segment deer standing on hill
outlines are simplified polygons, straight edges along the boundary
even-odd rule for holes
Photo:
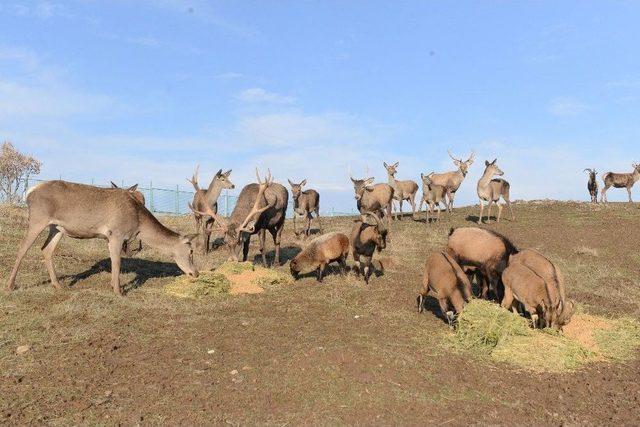
[[[29,214],[27,233],[18,250],[17,257],[8,281],[7,290],[14,290],[18,270],[24,256],[42,231],[48,227],[49,234],[42,247],[46,267],[54,287],[61,288],[54,267],[52,257],[57,246],[63,236],[80,239],[101,238],[107,240],[111,262],[112,277],[111,281],[114,292],[119,295],[123,294],[119,278],[121,262],[121,253],[124,242],[138,236],[149,245],[172,255],[178,266],[186,274],[197,277],[198,272],[193,262],[193,240],[195,235],[183,236],[165,227],[141,204],[128,191],[121,189],[108,189],[56,180],[38,184],[27,191],[26,198]]]
[[[631,190],[636,181],[640,178],[640,164],[632,164],[633,170],[631,173],[619,173],[607,172],[602,176],[604,184],[604,187],[601,193],[601,202],[607,202],[606,191],[612,186],[615,188],[626,188],[628,193],[629,202],[632,202]]]
[[[266,231],[268,230],[273,237],[275,248],[275,265],[280,265],[280,251],[281,237],[284,226],[288,201],[288,192],[285,187],[278,183],[273,182],[270,171],[264,181],[262,181],[256,168],[257,183],[249,184],[244,187],[238,196],[233,212],[228,220],[216,214],[207,203],[204,211],[198,211],[190,203],[190,207],[194,212],[204,215],[211,215],[215,220],[215,225],[224,235],[224,241],[230,253],[230,259],[238,261],[240,245],[243,250],[242,260],[247,261],[250,239],[253,234],[258,234],[260,242],[260,251],[263,265],[267,265],[265,250]]]
[[[427,208],[426,215],[426,223],[429,223],[429,214],[433,215],[434,206],[438,206],[437,219],[438,221],[440,218],[440,202],[446,207],[447,203],[445,198],[446,194],[446,188],[442,186],[433,184],[431,179],[433,172],[428,175],[421,174],[421,179],[423,183],[423,195],[418,210],[421,211],[423,202],[425,203]]]
[[[460,186],[467,174],[469,168],[474,162],[475,153],[472,151],[468,159],[464,160],[456,158],[448,150],[448,155],[453,159],[454,165],[458,167],[457,171],[453,171],[431,175],[430,178],[435,185],[439,185],[445,187],[447,190],[448,203],[446,204],[448,212],[452,210],[455,194]]]
[[[354,184],[355,197],[358,209],[361,214],[372,213],[377,213],[386,214],[387,218],[387,224],[390,225],[392,210],[392,205],[394,193],[394,189],[390,185],[382,183],[374,184],[374,177],[359,179],[354,179],[351,175],[350,178]]]
[[[477,193],[480,200],[480,212],[478,224],[482,223],[483,210],[484,208],[483,201],[488,201],[487,223],[490,223],[491,206],[494,202],[498,207],[497,223],[500,221],[503,206],[498,203],[501,197],[508,206],[511,213],[511,221],[515,219],[511,205],[509,196],[510,184],[505,180],[501,178],[492,179],[493,176],[501,176],[505,173],[498,168],[496,158],[491,162],[485,161],[485,170],[477,185]]]
[[[309,236],[311,226],[311,222],[313,218],[312,212],[314,212],[319,223],[320,233],[322,233],[322,227],[319,212],[319,200],[320,196],[316,190],[310,189],[302,191],[302,187],[307,183],[306,179],[297,184],[288,179],[291,189],[294,205],[294,213],[293,220],[294,234],[298,237],[298,233],[296,229],[296,216],[305,217],[307,224],[306,228],[304,232],[305,237]]]
[[[587,186],[591,199],[591,203],[597,203],[598,189],[598,183],[596,179],[597,171],[594,169],[590,169],[588,168],[583,170],[589,173],[589,180]]]
[[[196,211],[200,212],[205,211],[205,205],[209,206],[213,212],[217,213],[218,207],[217,201],[223,189],[234,189],[235,185],[229,179],[232,169],[223,173],[221,169],[215,174],[206,191],[200,188],[198,182],[198,172],[199,166],[198,164],[191,179],[187,179],[193,186],[195,190],[192,206],[195,208],[194,215],[197,232],[202,235],[203,241],[203,249],[204,253],[208,253],[210,249],[210,238],[215,220],[211,215],[197,213]]]
[[[399,202],[399,217],[397,212],[396,215],[396,219],[402,219],[402,209],[403,201],[406,200],[411,204],[412,210],[412,216],[415,217],[415,196],[418,190],[418,184],[411,180],[405,180],[401,181],[396,179],[395,176],[399,162],[394,163],[393,165],[388,165],[385,161],[383,164],[388,174],[388,184],[394,189],[393,199]]]

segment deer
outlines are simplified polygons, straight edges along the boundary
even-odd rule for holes
[[[447,190],[446,195],[447,193],[448,202],[446,206],[449,213],[453,207],[453,203],[456,193],[467,174],[469,167],[473,164],[475,156],[474,150],[472,151],[468,159],[463,161],[461,158],[454,157],[449,150],[446,151],[458,168],[457,170],[443,173],[433,174],[431,177],[433,184],[445,187]]]
[[[376,213],[368,212],[362,215],[360,219],[356,220],[352,228],[350,240],[353,258],[355,263],[354,268],[356,276],[362,275],[367,285],[374,268],[372,262],[372,258],[375,251],[381,252],[386,247],[388,230],[386,226]]]
[[[589,192],[591,199],[591,203],[597,203],[598,189],[598,183],[596,179],[597,171],[594,169],[585,168],[584,171],[589,173],[589,180],[587,184],[587,188]]]
[[[223,189],[234,189],[235,185],[229,179],[232,169],[223,173],[221,169],[215,174],[206,191],[200,188],[198,182],[198,172],[199,166],[198,164],[191,179],[187,179],[193,186],[195,190],[192,206],[199,211],[203,211],[205,205],[209,205],[212,211],[217,213],[218,207],[217,201]],[[214,218],[210,215],[202,215],[194,211],[194,217],[196,225],[196,231],[202,234],[203,242],[203,251],[206,255],[210,250],[210,239]]]
[[[633,171],[630,173],[621,173],[607,172],[602,177],[604,184],[601,194],[601,202],[607,203],[606,192],[610,187],[619,188],[627,188],[629,202],[632,203],[632,199],[631,190],[633,186],[640,178],[640,164],[636,164],[632,164]]]
[[[344,275],[346,270],[346,261],[349,251],[349,239],[344,233],[332,232],[320,236],[312,240],[306,248],[290,261],[290,271],[295,280],[299,277],[300,272],[316,270],[318,282],[322,282],[326,266],[334,261],[339,263],[341,275]]]
[[[492,204],[495,203],[498,208],[497,222],[500,221],[503,206],[498,203],[501,197],[504,200],[510,211],[511,215],[511,221],[515,220],[514,214],[511,205],[509,193],[510,189],[510,184],[505,180],[501,178],[492,179],[493,176],[501,176],[505,173],[496,165],[497,159],[495,159],[491,162],[485,161],[485,170],[477,185],[477,193],[479,198],[480,210],[480,214],[478,220],[478,224],[482,224],[483,210],[484,208],[483,201],[488,201],[487,223],[490,223],[490,217]]]
[[[278,183],[273,182],[270,170],[263,182],[256,168],[256,175],[259,182],[246,185],[239,194],[233,211],[229,219],[219,216],[208,203],[204,205],[204,211],[197,210],[193,205],[189,204],[191,210],[202,215],[209,215],[215,219],[214,225],[224,236],[224,242],[229,252],[229,260],[239,261],[238,253],[241,245],[243,250],[242,260],[247,261],[250,239],[252,235],[258,234],[260,242],[260,252],[263,265],[267,266],[265,247],[266,230],[268,230],[273,237],[275,248],[275,265],[280,265],[280,251],[281,237],[285,222],[288,199],[288,192],[285,187]]]
[[[131,241],[124,241],[123,246],[122,255],[126,257],[131,257],[138,253],[142,251],[142,241],[138,239],[138,245],[133,245]],[[134,199],[144,206],[146,201],[144,196],[141,191],[137,190],[138,184],[136,184],[125,189],[125,190],[129,192]],[[121,188],[112,181],[110,182],[111,188],[119,189]],[[134,246],[138,247],[134,249]]]
[[[418,190],[418,184],[411,180],[397,180],[395,177],[399,163],[399,162],[389,165],[383,161],[383,165],[387,171],[388,177],[388,184],[394,189],[393,199],[399,202],[399,217],[396,211],[396,219],[402,219],[402,211],[403,201],[406,200],[411,204],[412,210],[412,215],[415,219],[415,196]]]
[[[390,225],[392,210],[392,204],[394,193],[394,189],[388,184],[382,183],[374,184],[374,177],[360,179],[356,179],[351,176],[349,176],[354,186],[355,196],[359,212],[363,215],[367,213],[375,213],[379,212],[383,214],[386,212],[388,226]]]
[[[322,226],[319,211],[319,194],[315,189],[310,189],[303,191],[302,187],[306,185],[307,181],[306,179],[297,184],[288,179],[289,184],[291,187],[292,196],[294,203],[294,212],[293,221],[294,233],[297,237],[299,234],[296,229],[296,216],[305,217],[307,224],[304,233],[305,238],[308,238],[310,231],[312,218],[313,220],[312,212],[315,214],[319,224],[320,232],[322,234]]]
[[[56,288],[62,288],[55,271],[53,257],[55,250],[63,236],[79,239],[101,238],[107,240],[111,262],[111,282],[114,292],[121,297],[124,293],[120,283],[121,254],[124,242],[137,236],[148,245],[171,255],[181,270],[189,276],[198,277],[198,272],[193,261],[193,252],[195,235],[181,235],[162,225],[151,212],[128,192],[121,189],[108,189],[58,180],[42,182],[30,188],[25,195],[28,209],[28,227],[26,235],[19,247],[16,259],[7,284],[7,292],[16,288],[15,281],[23,257],[42,231],[48,227],[49,233],[42,247],[45,263],[52,285]]]
[[[421,173],[421,178],[423,185],[423,195],[418,210],[421,211],[423,202],[425,203],[428,210],[426,212],[426,223],[429,223],[429,213],[433,215],[434,205],[438,207],[437,220],[440,220],[440,202],[446,207],[447,206],[447,202],[445,198],[446,194],[446,188],[440,185],[433,184],[431,177],[435,173],[431,172],[428,176]]]

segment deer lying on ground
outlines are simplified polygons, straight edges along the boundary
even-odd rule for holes
[[[502,278],[505,289],[505,294],[501,304],[505,308],[516,311],[517,302],[522,303],[526,311],[530,313],[533,327],[550,327],[561,330],[564,325],[568,324],[575,310],[575,303],[571,300],[566,300],[563,277],[555,265],[535,250],[524,250],[510,256],[508,267],[503,271]]]
[[[505,180],[500,178],[492,179],[494,175],[501,176],[505,173],[498,168],[496,158],[491,162],[485,161],[485,170],[477,185],[477,193],[479,198],[480,208],[480,212],[478,224],[482,224],[483,210],[484,208],[483,201],[488,201],[487,223],[490,223],[490,217],[492,204],[495,203],[498,207],[497,223],[500,221],[503,206],[498,203],[501,197],[505,202],[510,210],[512,222],[515,218],[511,205],[509,196],[510,184]]]
[[[588,168],[583,170],[589,173],[589,180],[587,184],[587,188],[589,192],[591,199],[592,204],[598,202],[597,198],[598,194],[598,183],[596,179],[597,171],[594,169],[590,169]]]
[[[232,169],[223,173],[221,169],[215,174],[206,190],[200,189],[198,182],[198,172],[199,166],[198,164],[191,179],[187,179],[193,186],[195,190],[192,206],[195,208],[194,215],[197,232],[202,235],[203,243],[203,250],[205,254],[209,252],[210,248],[210,238],[215,220],[211,215],[197,213],[206,211],[205,206],[209,206],[213,212],[217,213],[218,209],[218,205],[217,201],[223,189],[234,189],[235,185],[229,179]]]
[[[315,212],[319,224],[320,232],[322,234],[322,227],[319,212],[319,195],[316,190],[310,189],[302,191],[302,187],[307,184],[305,179],[297,185],[290,180],[288,180],[292,190],[292,195],[294,203],[294,215],[293,220],[294,234],[298,237],[298,233],[296,229],[296,216],[305,217],[307,224],[303,236],[308,237],[310,233],[311,223],[313,217],[311,212]]]
[[[54,287],[61,288],[54,267],[52,259],[55,249],[63,236],[81,239],[102,238],[107,240],[111,261],[112,277],[111,281],[114,292],[119,295],[123,294],[119,278],[123,243],[137,236],[147,244],[171,255],[181,270],[191,276],[197,277],[198,273],[193,263],[193,240],[196,235],[184,236],[176,233],[162,225],[155,217],[126,190],[118,189],[108,189],[56,180],[42,183],[30,188],[25,195],[29,213],[28,231],[18,250],[17,257],[7,285],[9,291],[15,288],[15,279],[23,257],[41,232],[48,227],[49,234],[42,248],[46,267]]]
[[[425,306],[425,299],[429,295],[437,299],[439,303],[442,314],[451,326],[454,319],[454,314],[450,309],[450,304],[453,305],[456,314],[460,313],[467,302],[471,299],[472,295],[471,283],[459,264],[447,253],[445,251],[432,253],[427,259],[424,266],[423,281],[423,288],[417,298],[419,312],[423,313]]]
[[[440,220],[440,202],[446,207],[447,203],[445,198],[446,194],[446,188],[440,185],[433,184],[431,179],[433,172],[428,175],[421,174],[421,178],[423,185],[423,195],[418,210],[421,211],[423,202],[427,205],[426,218],[426,223],[429,223],[429,213],[433,215],[434,205],[438,207],[437,220]]]
[[[633,186],[640,178],[640,164],[632,164],[633,170],[631,173],[619,173],[607,172],[602,176],[604,184],[601,194],[601,202],[607,202],[606,191],[612,186],[615,188],[626,188],[628,193],[629,202],[632,202],[631,190]]]
[[[403,201],[407,200],[410,204],[412,208],[412,216],[415,217],[415,196],[419,187],[413,180],[397,180],[395,176],[399,162],[394,163],[393,165],[388,165],[385,161],[383,164],[388,174],[388,183],[394,191],[393,194],[393,200],[399,201],[399,216],[397,211],[396,214],[396,219],[402,219],[402,211]]]
[[[448,200],[448,202],[446,206],[448,211],[451,211],[456,193],[467,174],[469,167],[473,164],[475,153],[472,151],[468,159],[464,161],[453,156],[450,151],[447,151],[449,156],[453,159],[454,165],[458,167],[457,171],[453,171],[431,175],[431,179],[434,184],[445,187]]]
[[[351,232],[351,246],[353,258],[355,263],[354,269],[357,276],[362,274],[367,285],[373,270],[372,258],[376,248],[379,253],[386,247],[387,233],[387,227],[377,214],[369,212],[361,216],[361,219],[356,220]],[[364,261],[360,260],[362,256]]]
[[[392,210],[392,203],[394,195],[394,190],[390,185],[382,183],[377,184],[373,184],[374,178],[356,179],[350,177],[354,185],[355,197],[358,209],[361,214],[372,213],[379,213],[382,215],[386,213],[387,219],[387,223],[390,225]]]
[[[142,241],[138,239],[137,246],[135,243],[135,237],[132,241],[124,241],[123,246],[122,255],[126,257],[131,257],[138,253],[142,251]],[[144,206],[146,201],[144,196],[142,192],[137,190],[138,184],[132,186],[125,189],[127,191],[131,194],[134,199]],[[111,188],[120,189],[112,180],[111,183]]]
[[[502,291],[500,277],[507,265],[510,255],[517,253],[518,249],[505,237],[490,230],[473,227],[463,227],[450,230],[447,247],[447,251],[463,268],[467,266],[474,267],[479,271],[482,278],[482,286],[481,297],[487,298],[490,287],[499,302],[502,298]]]
[[[349,251],[349,240],[347,236],[342,233],[333,232],[318,237],[312,240],[307,247],[290,262],[290,270],[293,277],[297,279],[300,272],[317,270],[317,281],[322,282],[325,267],[332,262],[338,262],[340,266],[341,274],[345,275],[346,267],[346,261]]]
[[[208,204],[205,204],[205,211],[198,211],[191,204],[190,206],[193,211],[202,215],[211,215],[215,220],[215,225],[224,235],[224,241],[230,254],[230,259],[239,261],[239,250],[242,245],[243,251],[242,261],[247,261],[251,235],[258,234],[260,242],[260,251],[263,265],[267,265],[265,250],[266,231],[268,230],[273,237],[275,248],[275,265],[280,265],[280,251],[281,237],[284,226],[288,201],[288,192],[284,186],[273,182],[270,171],[264,181],[262,182],[256,168],[257,183],[249,184],[244,187],[237,198],[235,207],[229,219],[217,215]]]

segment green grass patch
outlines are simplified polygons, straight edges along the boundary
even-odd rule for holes
[[[215,272],[201,272],[197,278],[191,278],[187,276],[181,276],[174,281],[164,286],[164,291],[169,294],[183,298],[200,298],[215,297],[229,292],[230,287],[230,283],[225,275]]]

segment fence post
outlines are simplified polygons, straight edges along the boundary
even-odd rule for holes
[[[180,186],[176,185],[176,189],[175,206],[175,213],[177,216],[180,212],[179,211],[179,187]]]
[[[156,209],[154,209],[153,190],[153,186],[152,181],[150,181],[149,190],[150,205],[150,209],[152,212]]]

